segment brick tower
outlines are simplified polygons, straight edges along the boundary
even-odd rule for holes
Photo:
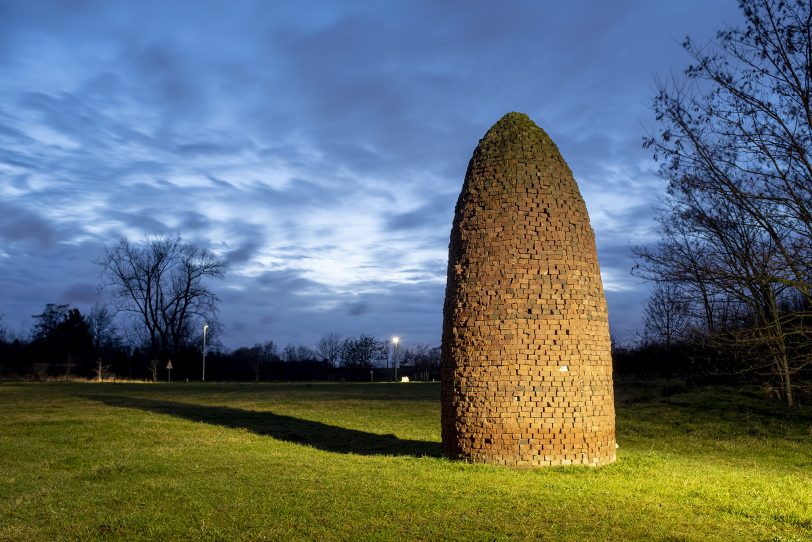
[[[548,135],[523,113],[508,113],[488,131],[473,153],[456,207],[450,242],[442,343],[442,440],[446,456],[476,462],[528,467],[572,464],[601,465],[615,461],[615,422],[608,317],[594,238],[586,207],[569,167]]]

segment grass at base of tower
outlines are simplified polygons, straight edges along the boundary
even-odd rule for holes
[[[520,470],[447,461],[439,455],[439,384],[425,384],[17,384],[0,384],[0,540],[501,540],[812,541],[812,408],[789,410],[749,389],[715,388],[691,389],[665,382],[622,382],[617,388],[618,462],[602,468],[572,467]]]

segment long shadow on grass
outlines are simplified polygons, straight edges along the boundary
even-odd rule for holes
[[[257,434],[272,437],[279,440],[312,446],[322,450],[339,453],[353,453],[363,455],[389,455],[421,457],[425,456],[440,457],[441,453],[440,443],[400,439],[393,435],[383,435],[339,427],[323,423],[265,411],[261,412],[218,406],[203,405],[120,396],[82,395],[83,398],[101,402],[107,406],[133,408],[155,413],[165,414],[193,421],[231,428],[242,428]]]

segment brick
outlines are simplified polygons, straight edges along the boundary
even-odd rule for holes
[[[525,467],[577,464],[595,466],[615,461],[615,419],[608,319],[594,237],[584,202],[569,168],[549,136],[524,114],[508,113],[487,132],[472,155],[456,207],[450,241],[442,343],[442,439],[446,456],[467,461]]]

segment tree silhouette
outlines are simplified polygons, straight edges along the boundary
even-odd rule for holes
[[[207,279],[223,279],[226,269],[226,262],[209,251],[184,242],[179,235],[171,236],[164,235],[148,238],[142,245],[133,245],[124,237],[114,247],[105,249],[104,255],[96,262],[102,267],[103,286],[111,290],[119,310],[132,314],[144,335],[150,352],[150,359],[159,359],[164,363],[195,336],[193,324],[198,327],[207,320],[213,321],[216,313],[218,298],[206,283]]]
[[[745,26],[719,31],[713,43],[698,45],[687,38],[682,45],[695,61],[685,71],[685,78],[661,84],[653,105],[660,127],[643,142],[661,161],[660,173],[668,182],[668,206],[661,217],[663,243],[637,250],[640,273],[651,278],[676,283],[704,307],[707,332],[725,349],[735,348],[755,366],[770,365],[788,404],[793,405],[793,376],[809,365],[812,336],[808,324],[812,298],[812,86],[812,4],[802,0],[742,0]]]

